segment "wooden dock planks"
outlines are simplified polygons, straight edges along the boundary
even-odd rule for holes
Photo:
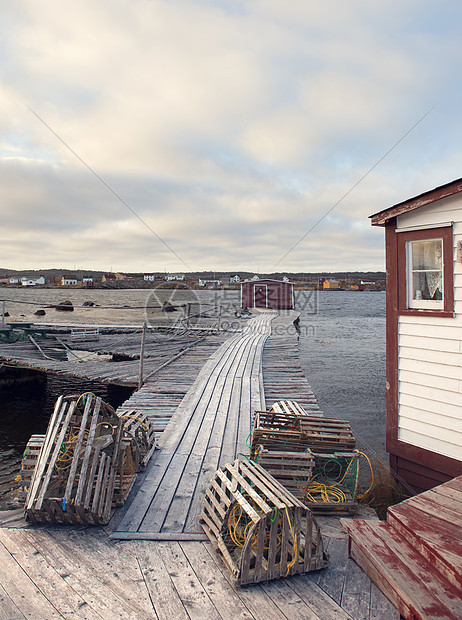
[[[148,468],[143,488],[149,488],[149,493],[144,492],[134,499],[112,537],[128,538],[130,534],[166,537],[170,534],[173,540],[176,534],[188,534],[202,537],[202,532],[197,523],[206,486],[221,462],[223,444],[228,448],[222,455],[228,459],[231,455],[232,446],[243,447],[250,432],[250,422],[254,406],[262,404],[261,379],[261,356],[263,344],[270,332],[270,324],[275,313],[266,313],[249,321],[241,335],[230,338],[212,355],[181,404],[160,441],[161,450]]]
[[[171,533],[155,534],[160,541],[154,544],[146,533],[140,535],[147,540],[111,541],[99,527],[57,532],[34,529],[18,530],[8,525],[0,527],[0,547],[3,553],[0,571],[0,617],[11,618],[40,617],[80,619],[89,618],[194,618],[202,620],[204,614],[212,618],[258,620],[290,620],[301,619],[326,620],[354,618],[398,620],[399,615],[385,597],[347,555],[347,536],[339,525],[337,517],[321,517],[323,538],[331,557],[331,565],[319,573],[301,575],[237,590],[232,587],[227,570],[208,542],[187,539],[198,535],[185,533],[175,534],[176,541],[170,541]],[[187,399],[175,415],[178,406],[196,378],[198,392],[203,393],[206,383],[203,375],[196,377],[205,362],[221,343],[213,336],[200,343],[171,366],[165,368],[141,390],[143,398],[138,400],[139,406],[152,418],[171,420],[173,427],[181,426],[180,436],[185,430],[183,420],[187,407]],[[290,347],[289,355],[273,373],[273,364],[278,362],[277,347],[268,346],[274,340],[272,335],[263,346],[263,378],[249,380],[248,367],[256,368],[257,359],[241,361],[236,373],[230,408],[251,410],[251,400],[264,397],[262,386],[268,363],[275,382],[267,406],[278,400],[296,400],[308,411],[311,406],[320,411],[298,364],[296,345]],[[228,419],[222,445],[222,458],[229,463],[237,449],[249,451],[245,443],[250,425],[250,418]],[[156,485],[160,478],[160,467],[154,466],[142,484],[138,486],[138,496],[149,494],[150,483]],[[0,514],[0,523],[15,523]],[[4,573],[11,567],[11,578],[4,578]],[[126,402],[124,409],[136,409]],[[264,401],[257,409],[265,409]],[[150,463],[155,465],[158,454]]]
[[[0,618],[66,618],[70,620],[132,619],[143,620],[158,618],[164,620],[211,617],[226,620],[306,620],[342,620],[363,618],[367,620],[399,620],[399,614],[347,555],[346,534],[331,521],[323,541],[340,565],[330,566],[319,573],[310,573],[244,588],[233,588],[229,572],[208,542],[180,541],[111,541],[103,530],[98,528],[56,530],[0,528]],[[336,555],[332,551],[342,543],[342,552]]]

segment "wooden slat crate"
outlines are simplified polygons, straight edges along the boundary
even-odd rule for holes
[[[355,440],[348,421],[322,417],[300,416],[291,414],[268,411],[256,411],[252,434],[252,455],[255,451],[257,445],[263,445],[264,449],[276,451],[286,450],[292,452],[302,452],[308,449],[319,450],[335,449],[340,450],[352,450],[355,446]]]
[[[20,478],[19,482],[18,499],[19,501],[24,502],[26,499],[30,484],[34,471],[43,443],[45,439],[45,435],[35,434],[37,435],[32,435],[27,444],[23,454],[23,458],[21,464],[21,468],[19,476]]]
[[[324,551],[320,531],[309,509],[260,466],[251,461],[237,460],[217,470],[206,493],[201,516],[202,527],[215,548],[221,555],[237,585],[244,585],[320,569],[327,565],[327,557]]]
[[[298,403],[294,401],[280,401],[273,403],[269,410],[275,412],[301,416],[307,416],[309,415],[305,409]]]
[[[303,452],[268,451],[261,447],[261,449],[257,449],[253,459],[296,497],[302,501],[306,499],[307,491],[312,476],[312,472],[314,465],[314,459],[311,451]]]
[[[135,470],[138,472],[145,467],[156,447],[156,439],[154,429],[147,415],[138,412],[134,410],[120,411],[116,414],[124,421],[123,432],[124,438],[128,438],[132,440],[133,448],[133,455]]]
[[[322,450],[330,447],[339,450],[351,450],[355,448],[356,443],[355,438],[351,430],[350,423],[346,420],[323,417],[317,418],[313,417],[300,418],[301,432],[309,438],[311,447],[315,448],[319,446]]]
[[[112,506],[123,504],[134,482],[136,474],[135,454],[146,456],[145,446],[138,447],[136,433],[124,433],[124,419],[118,416],[111,407],[91,393],[80,396],[60,397],[55,406],[34,470],[25,504],[25,518],[31,522],[104,524],[109,521]],[[152,429],[147,425],[147,436],[152,437]]]
[[[313,476],[308,487],[304,502],[313,512],[327,514],[334,513],[355,513],[358,504],[355,499],[358,480],[360,452],[356,451],[326,451],[326,452],[313,452],[314,461]]]

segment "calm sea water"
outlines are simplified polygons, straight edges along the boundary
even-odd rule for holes
[[[358,448],[370,455],[385,460],[385,398],[386,394],[385,371],[385,292],[329,291],[319,291],[317,298],[317,310],[314,315],[301,311],[300,359],[302,367],[326,415],[349,420],[358,442]]]
[[[350,421],[360,449],[372,456],[385,457],[384,443],[385,431],[385,293],[333,291],[307,292],[297,293],[297,309],[301,311],[300,358],[301,365],[326,415],[343,418]],[[17,473],[24,448],[31,434],[44,432],[56,398],[61,394],[79,393],[91,390],[116,407],[129,396],[126,390],[59,377],[50,376],[45,385],[24,387],[14,390],[1,390],[0,409],[0,497]],[[22,320],[34,320],[33,312],[38,308],[67,299],[80,306],[86,301],[94,301],[104,307],[131,307],[137,310],[126,310],[128,322],[142,323],[146,318],[144,307],[153,303],[152,292],[148,290],[69,290],[63,291],[40,289],[35,290],[8,289],[3,296],[20,304],[9,301],[6,308],[13,316],[23,314]],[[239,305],[239,291],[201,291],[194,294],[202,309],[213,306],[219,298],[232,322],[234,309]],[[173,303],[191,300],[187,292],[176,291],[173,295]],[[156,296],[161,301],[170,297],[172,292],[164,291]]]

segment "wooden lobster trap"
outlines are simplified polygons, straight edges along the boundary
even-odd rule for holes
[[[337,450],[351,450],[355,448],[356,442],[350,426],[350,423],[346,420],[323,417],[307,417],[300,419],[300,428],[303,435],[307,437],[311,448],[325,450],[329,448]]]
[[[239,460],[218,469],[207,490],[201,516],[202,527],[215,548],[219,552],[238,586],[320,569],[327,565],[327,557],[324,551],[320,531],[309,509],[255,462]]]
[[[329,451],[313,453],[314,461],[313,474],[303,500],[308,507],[317,513],[329,514],[335,512],[355,513],[357,507],[356,494],[358,481],[360,453],[355,450],[350,452],[344,451]]]
[[[154,443],[147,451],[144,442],[141,447],[136,444],[137,431],[125,431],[127,420],[118,416],[112,408],[93,394],[88,393],[79,397],[75,396],[60,397],[56,404],[45,436],[37,436],[30,448],[36,460],[25,503],[25,515],[27,520],[34,522],[88,524],[106,524],[109,520],[113,505],[123,505],[144,460],[156,446],[152,430],[142,417],[135,423],[147,425],[146,434]]]
[[[155,431],[147,416],[134,410],[120,411],[116,413],[124,421],[123,432],[124,439],[130,440],[133,447],[133,455],[135,471],[138,472],[145,467],[151,456],[156,446]]]
[[[304,452],[309,449],[318,450],[334,449],[343,450],[352,450],[355,446],[355,440],[348,421],[323,417],[303,416],[275,411],[256,411],[252,433],[252,455],[259,445],[270,451]]]
[[[24,451],[22,460],[20,473],[17,479],[19,483],[18,496],[18,500],[22,502],[26,500],[27,495],[41,449],[45,439],[45,435],[39,434],[31,436]]]
[[[306,500],[307,492],[312,476],[312,472],[314,465],[314,458],[311,451],[304,452],[268,451],[261,446],[255,450],[253,459],[281,484],[300,500]]]
[[[306,416],[310,415],[300,404],[295,401],[277,401],[271,406],[269,411],[272,411],[281,413],[285,413],[293,415],[302,416]]]

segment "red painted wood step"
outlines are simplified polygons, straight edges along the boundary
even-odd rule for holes
[[[349,535],[349,548],[351,557],[359,564],[396,607],[406,620],[460,620],[462,616],[462,590],[445,579],[432,564],[398,532],[390,524],[378,521],[350,520],[343,519],[342,524]]]
[[[462,599],[462,542],[461,538],[462,526],[462,515],[460,514],[451,522],[441,517],[441,511],[435,510],[432,503],[426,501],[421,495],[419,503],[407,500],[396,506],[389,508],[387,514],[387,523],[403,536],[410,543],[429,561],[436,567],[447,580],[460,589]]]

